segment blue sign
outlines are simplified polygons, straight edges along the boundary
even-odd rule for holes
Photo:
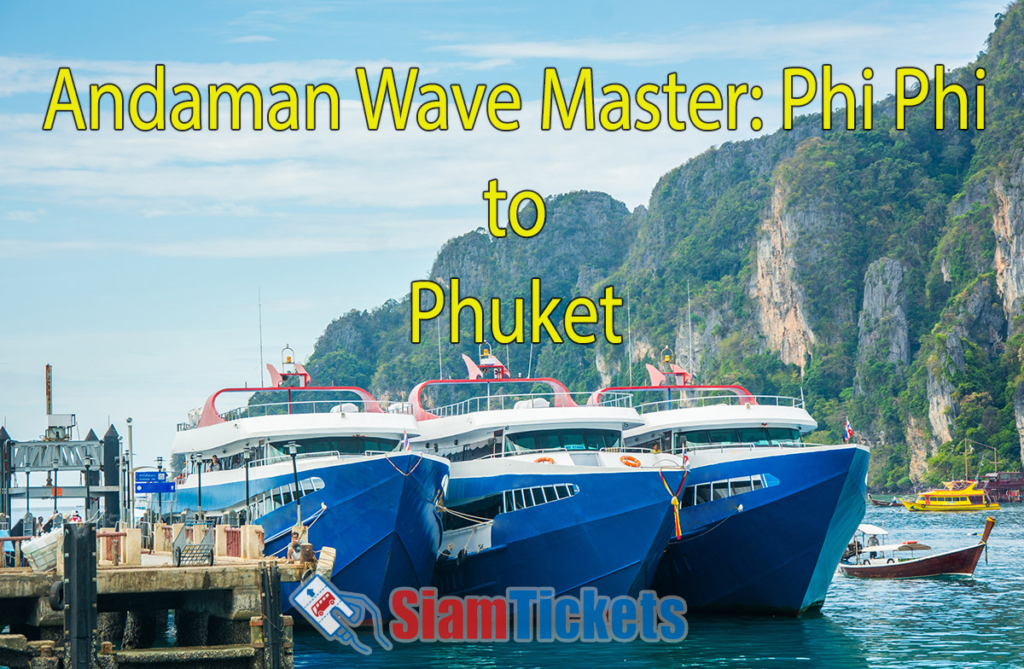
[[[141,494],[172,494],[176,492],[176,485],[174,481],[168,482],[136,482],[135,487],[135,492]]]
[[[167,472],[163,471],[137,471],[134,476],[135,482],[138,483],[150,483],[165,482],[167,478]]]

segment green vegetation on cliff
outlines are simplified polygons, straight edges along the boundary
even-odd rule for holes
[[[996,17],[996,28],[978,61],[946,77],[971,83],[977,66],[987,69],[987,126],[984,131],[934,130],[934,109],[924,106],[911,110],[906,131],[895,130],[892,99],[875,104],[873,130],[821,132],[819,116],[802,117],[794,130],[714,148],[667,173],[653,188],[650,204],[632,211],[604,193],[576,192],[550,197],[546,227],[540,237],[495,239],[479,229],[446,242],[428,276],[433,279],[461,278],[463,294],[507,299],[527,294],[531,277],[542,277],[545,296],[597,295],[609,284],[630,301],[632,359],[625,345],[513,345],[496,351],[516,375],[551,375],[578,391],[647,378],[643,368],[665,347],[703,383],[742,383],[757,394],[804,396],[820,427],[815,439],[836,442],[848,416],[860,439],[874,446],[870,485],[890,491],[961,474],[964,439],[977,443],[971,473],[990,470],[994,447],[1002,470],[1020,467],[1024,404],[1022,303],[1024,299],[1024,68],[1024,7],[1018,2]],[[411,387],[424,379],[464,375],[460,354],[476,355],[476,344],[450,345],[447,315],[426,327],[424,343],[413,346],[409,336],[409,295],[366,312],[352,311],[330,323],[306,366],[320,384],[362,384],[383,398],[403,400]],[[946,104],[947,128],[956,128],[954,103]],[[687,297],[692,297],[692,344],[687,327]],[[469,342],[469,319],[460,324],[464,342]]]

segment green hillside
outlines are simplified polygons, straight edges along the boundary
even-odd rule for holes
[[[820,117],[804,116],[793,130],[714,148],[667,173],[653,187],[650,203],[633,211],[602,192],[574,192],[548,198],[548,220],[540,237],[495,239],[480,229],[448,241],[439,252],[428,278],[460,277],[463,295],[509,298],[528,294],[531,277],[542,277],[545,295],[597,297],[608,284],[631,299],[632,359],[625,345],[515,345],[497,350],[515,374],[555,376],[577,391],[646,377],[644,368],[665,347],[703,383],[741,383],[758,394],[799,396],[802,390],[821,429],[814,440],[836,443],[848,415],[860,440],[873,445],[871,483],[874,489],[906,489],[916,482],[934,482],[962,472],[962,439],[997,448],[1001,470],[1020,468],[1024,407],[1022,363],[1024,296],[1024,7],[1017,2],[997,17],[988,47],[972,65],[946,75],[947,82],[961,78],[973,88],[975,68],[987,69],[987,127],[982,131],[934,130],[934,109],[923,105],[910,111],[907,131],[895,131],[892,99],[874,105],[874,130],[822,132]],[[306,366],[320,384],[361,384],[384,398],[403,399],[415,383],[439,375],[436,324],[427,324],[424,344],[410,344],[408,295],[367,312],[350,311],[328,325]],[[444,376],[463,376],[461,353],[476,354],[476,344],[440,346]],[[990,471],[993,451],[977,445],[971,469]],[[693,356],[687,326],[687,288],[692,296]],[[946,128],[956,128],[954,104],[949,103]],[[462,322],[463,342],[469,342],[469,318]],[[444,342],[449,336],[446,316],[439,329]]]

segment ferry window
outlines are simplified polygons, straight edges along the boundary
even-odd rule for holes
[[[598,450],[602,448],[613,448],[621,445],[621,436],[618,430],[598,430],[585,429],[560,431],[552,430],[527,432],[507,435],[507,441],[510,445],[509,451],[556,449],[579,450]]]
[[[584,440],[582,431],[566,431],[562,433],[563,447],[568,450],[579,450],[586,449],[587,445]]]
[[[701,445],[711,443],[707,431],[695,431],[693,432],[688,432],[681,435],[688,444],[693,445]]]
[[[738,479],[732,479],[730,482],[731,494],[736,495],[748,492],[752,489],[750,479],[748,478],[740,478]]]
[[[745,443],[750,443],[756,446],[768,446],[769,442],[767,434],[765,430],[761,428],[755,429],[742,429],[738,431],[740,442]]]
[[[558,449],[564,446],[561,442],[558,432],[552,432],[539,432],[536,437],[537,449]]]
[[[299,453],[328,453],[334,451],[345,454],[361,454],[367,451],[390,451],[400,447],[398,439],[386,439],[375,437],[332,437],[294,440],[299,447]]]
[[[533,434],[527,433],[528,434],[507,435],[506,439],[506,443],[511,443],[513,447],[513,450],[519,449],[534,450],[536,447],[535,438]]]
[[[694,505],[694,486],[689,487],[685,488],[681,496],[681,506],[685,508]]]
[[[711,430],[709,433],[709,437],[710,443],[717,444],[733,444],[740,443],[735,430]]]
[[[752,486],[755,491],[764,487],[761,477],[752,477]]]
[[[547,486],[543,489],[546,501],[554,501],[558,499],[554,486]]]
[[[711,484],[701,484],[695,487],[695,504],[702,504],[711,500]]]
[[[519,489],[514,491],[515,502],[515,506],[516,510],[526,508],[526,504],[524,498],[523,490]]]
[[[780,428],[768,428],[767,431],[772,443],[776,445],[794,443],[800,443],[799,431],[795,430]]]
[[[511,491],[505,491],[504,496],[504,512],[509,512],[515,509],[513,494]]]
[[[559,498],[564,498],[569,497],[573,495],[573,491],[571,487],[567,484],[559,487],[560,488],[559,493]]]
[[[712,486],[712,497],[714,500],[723,499],[729,496],[728,481],[720,481],[714,483]]]

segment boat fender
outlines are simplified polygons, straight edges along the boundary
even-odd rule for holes
[[[49,602],[50,608],[54,611],[64,612],[64,582],[62,579],[61,581],[57,581],[52,584],[49,593]]]
[[[641,463],[636,457],[628,455],[624,455],[620,457],[620,462],[625,465],[629,467],[638,468],[641,466]]]
[[[459,552],[457,556],[456,562],[458,566],[461,566],[465,561],[468,555],[466,547],[463,547]]]

